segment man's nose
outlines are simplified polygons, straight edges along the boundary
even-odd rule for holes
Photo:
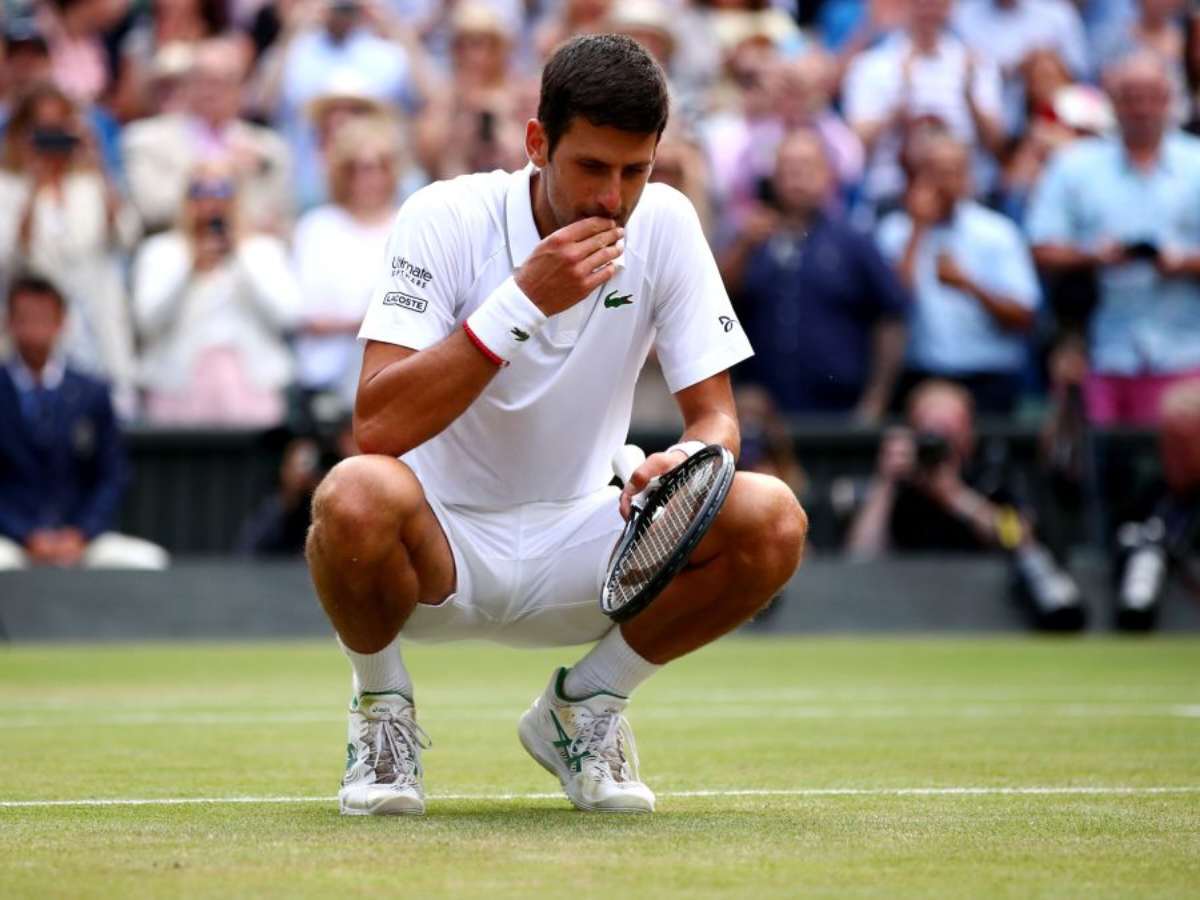
[[[598,204],[608,216],[615,216],[620,209],[621,203],[620,180],[618,176],[606,183],[597,199]]]

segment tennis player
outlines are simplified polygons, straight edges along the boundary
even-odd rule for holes
[[[800,563],[807,522],[791,490],[774,478],[739,472],[717,520],[684,569],[649,607],[617,629],[599,610],[599,590],[632,495],[710,442],[738,451],[739,435],[727,370],[752,352],[734,314],[694,210],[684,196],[663,184],[647,184],[669,109],[664,73],[636,42],[616,35],[589,35],[562,45],[544,68],[537,118],[526,126],[527,169],[465,176],[425,187],[403,204],[390,235],[387,262],[360,333],[366,343],[354,421],[361,455],[339,463],[317,491],[307,553],[317,592],[354,670],[347,766],[339,797],[341,812],[349,815],[421,813],[425,805],[420,751],[429,741],[415,719],[413,686],[402,659],[399,637],[432,641],[479,638],[526,646],[595,644],[573,668],[558,669],[518,725],[519,739],[535,759],[558,777],[571,803],[584,810],[653,811],[655,795],[639,780],[635,743],[623,713],[633,690],[664,664],[710,642],[744,622],[773,597]],[[646,458],[621,496],[611,482],[611,458],[626,438],[636,377],[653,347],[686,423],[680,444]]]

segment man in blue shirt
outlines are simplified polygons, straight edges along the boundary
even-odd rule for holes
[[[905,380],[910,386],[933,376],[953,381],[967,387],[979,412],[1007,415],[1015,406],[1027,353],[1025,334],[1032,328],[1040,294],[1029,250],[1020,231],[1009,219],[971,200],[969,148],[950,135],[932,136],[906,194],[905,209],[891,214],[881,222],[876,236],[884,255],[894,262],[902,281],[914,294]]]
[[[847,413],[868,421],[878,418],[887,408],[903,354],[908,297],[868,236],[860,235],[827,207],[835,183],[832,168],[819,134],[802,129],[783,139],[770,189],[776,209],[750,217],[745,229],[722,255],[722,269],[728,288],[740,299],[740,319],[757,353],[740,368],[741,378],[763,385],[785,413]]]
[[[1048,273],[1095,272],[1100,299],[1089,326],[1090,375],[1084,390],[1090,418],[1098,424],[1152,424],[1158,420],[1160,395],[1176,381],[1200,374],[1200,140],[1169,129],[1171,95],[1169,78],[1159,58],[1141,53],[1119,63],[1107,74],[1121,133],[1117,136],[1082,140],[1067,147],[1052,160],[1032,198],[1027,224],[1037,262]]]
[[[8,329],[16,352],[0,369],[0,495],[0,569],[21,568],[31,563],[70,566],[160,568],[166,566],[166,552],[149,542],[111,532],[127,478],[127,466],[107,385],[65,367],[55,351],[65,320],[64,300],[53,284],[42,278],[22,275],[13,281],[8,295]]]

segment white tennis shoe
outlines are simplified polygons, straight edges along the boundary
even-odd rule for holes
[[[352,698],[349,719],[346,771],[338,795],[340,812],[344,815],[379,815],[424,814],[425,804],[422,781],[421,750],[430,746],[429,737],[417,723],[413,703],[400,693],[368,694]]]
[[[577,700],[568,699],[563,692],[563,683],[568,670],[560,668],[552,677],[546,690],[520,718],[518,733],[522,745],[538,763],[558,778],[568,798],[578,809],[590,811],[653,812],[655,803],[654,793],[639,780],[637,752],[630,726],[622,714],[629,701],[625,698],[601,693]]]

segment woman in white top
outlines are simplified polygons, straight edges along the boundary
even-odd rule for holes
[[[62,349],[70,362],[81,370],[110,382],[114,388],[114,404],[124,418],[134,414],[136,402],[132,329],[121,265],[123,252],[132,246],[138,235],[137,220],[131,209],[123,204],[100,165],[93,136],[72,99],[49,83],[35,86],[15,104],[0,153],[0,267],[5,281],[26,267],[52,280],[68,300],[69,309]]]
[[[294,259],[304,303],[296,348],[299,385],[307,391],[335,394],[345,409],[352,408],[363,354],[356,338],[374,286],[374,276],[385,253],[388,235],[397,207],[397,190],[402,168],[398,129],[390,118],[381,116],[368,116],[346,122],[338,131],[328,154],[327,177],[333,202],[309,211],[299,221],[294,232]]]
[[[245,233],[237,219],[237,184],[229,164],[205,162],[193,172],[179,225],[174,230],[149,238],[140,249],[134,266],[134,312],[143,344],[140,374],[146,393],[146,417],[157,424],[260,427],[278,425],[285,415],[284,393],[294,374],[287,338],[299,313],[300,297],[284,244],[275,236]]]

